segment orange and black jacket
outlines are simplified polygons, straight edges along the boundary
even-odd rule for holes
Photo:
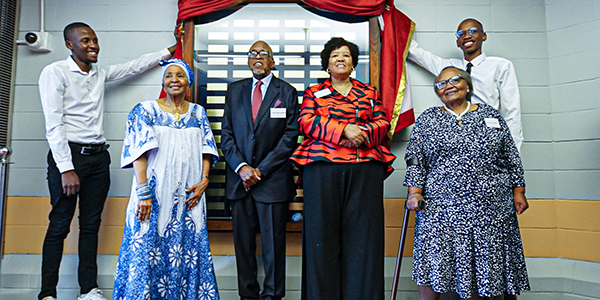
[[[370,85],[350,78],[353,85],[347,96],[343,96],[334,89],[329,78],[323,84],[313,85],[305,90],[301,110],[298,121],[300,134],[304,135],[304,140],[291,157],[292,162],[300,166],[319,161],[338,163],[358,163],[372,161],[379,161],[385,164],[388,172],[392,171],[391,165],[395,157],[382,143],[390,127],[390,123],[384,111],[380,96],[376,88]],[[368,141],[358,148],[349,148],[342,146],[344,127],[349,124],[362,125],[367,128]]]

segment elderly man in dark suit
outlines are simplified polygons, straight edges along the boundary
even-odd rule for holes
[[[227,163],[226,196],[231,206],[238,278],[238,291],[241,299],[282,299],[285,294],[285,229],[289,202],[295,195],[292,166],[288,160],[297,145],[298,129],[298,97],[296,89],[286,82],[273,76],[271,70],[274,65],[273,53],[269,45],[261,40],[252,45],[248,54],[248,65],[254,76],[230,84],[227,93],[222,126],[222,136],[221,147]],[[261,232],[262,252],[265,275],[262,294],[257,280],[256,235]]]

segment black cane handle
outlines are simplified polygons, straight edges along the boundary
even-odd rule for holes
[[[426,202],[423,200],[419,200],[418,205],[418,206],[420,209],[424,209],[426,205]],[[405,210],[406,209],[408,208],[407,205],[407,200],[404,205]]]

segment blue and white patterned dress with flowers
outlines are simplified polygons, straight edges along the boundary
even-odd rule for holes
[[[187,198],[185,190],[201,181],[203,155],[213,154],[213,165],[218,159],[218,152],[205,110],[202,106],[190,103],[188,111],[177,121],[173,115],[162,110],[156,101],[145,101],[134,107],[128,115],[121,159],[121,168],[129,168],[137,158],[147,152],[147,178],[152,191],[152,210],[149,222],[140,222],[136,216],[139,201],[135,189],[137,184],[134,177],[130,199],[127,208],[124,232],[115,277],[113,300],[166,299],[172,300],[191,299],[209,300],[219,299],[206,226],[206,205],[204,195],[198,205],[190,210],[183,203]]]

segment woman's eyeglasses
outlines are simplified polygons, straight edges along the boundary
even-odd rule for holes
[[[264,50],[260,51],[256,51],[254,50],[247,53],[249,59],[250,58],[256,58],[257,55],[260,55],[261,57],[265,57],[265,58],[270,56],[270,55],[269,51]]]
[[[472,27],[468,30],[468,34],[472,36],[474,34],[480,31],[477,27]],[[458,30],[456,33],[456,37],[459,38],[464,37],[466,32],[465,30]]]
[[[444,80],[434,83],[435,88],[438,90],[440,90],[446,87],[447,83],[449,83],[453,86],[455,86],[461,81],[459,80],[465,79],[460,75],[456,75],[446,80]]]

